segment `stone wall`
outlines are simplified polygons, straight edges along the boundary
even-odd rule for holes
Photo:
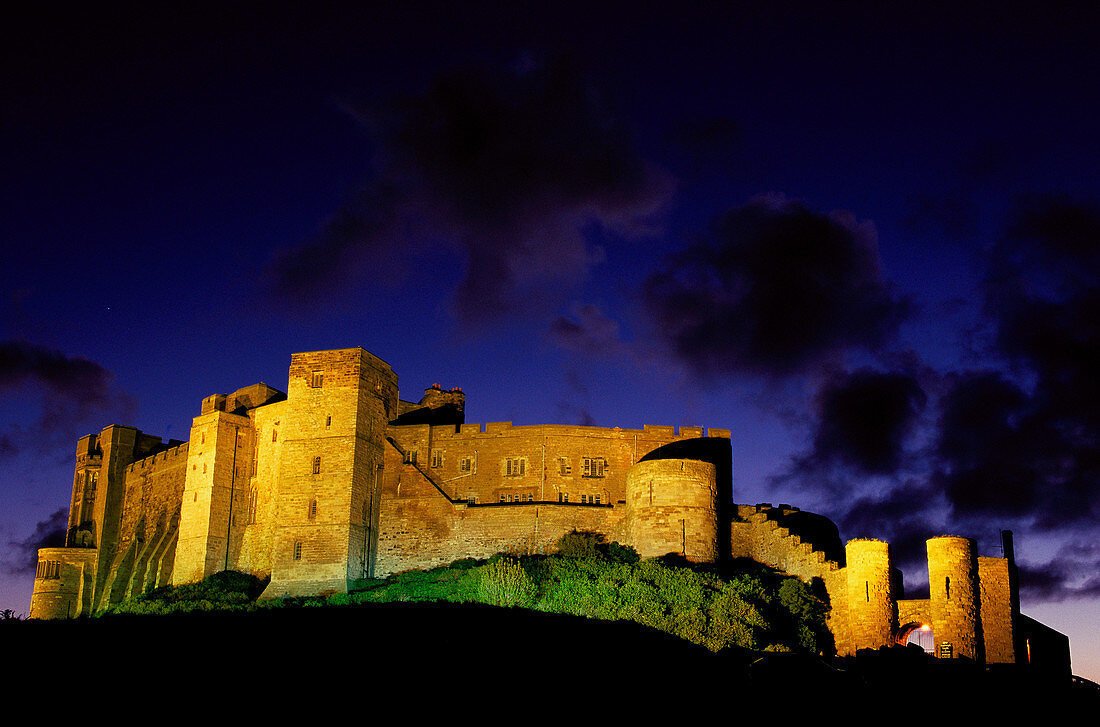
[[[135,462],[125,469],[124,485],[125,489],[116,555],[107,575],[106,598],[113,603],[169,583],[174,563],[174,552],[180,517],[180,509],[188,460],[189,445],[185,443]]]
[[[980,589],[980,617],[984,642],[984,655],[987,663],[1015,663],[1014,635],[1011,598],[1011,589],[1009,581],[1009,564],[1007,558],[991,557],[977,557]]]

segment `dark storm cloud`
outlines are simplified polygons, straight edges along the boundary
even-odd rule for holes
[[[31,428],[9,423],[0,432],[0,457],[14,455],[33,442],[42,445],[67,438],[75,426],[92,414],[115,406],[126,397],[111,386],[111,373],[98,364],[80,357],[71,357],[60,351],[23,341],[9,340],[0,343],[0,394],[30,395],[36,398],[39,411],[38,419]]]
[[[69,357],[59,351],[21,341],[0,341],[0,390],[10,389],[31,382],[43,384],[53,395],[84,405],[95,405],[103,403],[108,398],[110,373],[98,364],[79,357]]]
[[[1059,198],[1035,198],[1022,204],[992,254],[984,288],[986,313],[994,326],[996,351],[1012,365],[1012,374],[978,373],[959,375],[941,405],[942,417],[937,453],[941,461],[937,475],[959,516],[975,518],[996,515],[1028,517],[1041,529],[1072,527],[1100,518],[1100,384],[1095,373],[1100,370],[1100,211],[1095,204]]]
[[[844,465],[862,474],[893,474],[901,466],[907,437],[914,427],[927,399],[920,385],[914,377],[901,372],[882,372],[863,369],[832,379],[824,384],[817,397],[817,424],[812,451],[803,465],[812,468],[831,463]]]
[[[1032,563],[1020,564],[1020,585],[1025,598],[1046,601],[1061,601],[1077,598],[1094,598],[1100,595],[1100,544],[1091,539],[1086,542],[1075,542],[1062,547],[1050,562],[1044,564]]]
[[[977,372],[952,375],[950,389],[940,402],[940,417],[935,452],[939,465],[935,478],[952,504],[961,513],[1020,516],[1032,511],[1037,504],[1037,489],[1041,482],[1034,467],[1045,445],[1042,432],[1034,432],[1029,417],[1030,402],[1024,390],[998,372]]]
[[[11,550],[10,560],[4,564],[7,571],[13,575],[20,575],[32,573],[36,570],[39,548],[64,547],[66,531],[68,523],[68,508],[61,508],[54,512],[47,520],[38,522],[33,533],[22,541],[13,541],[9,543]]]
[[[658,211],[671,193],[671,182],[637,154],[628,130],[612,116],[597,93],[570,68],[559,64],[502,72],[468,70],[440,77],[423,94],[400,99],[380,108],[356,104],[354,111],[374,133],[379,163],[377,179],[367,188],[386,190],[384,199],[370,192],[343,208],[315,240],[280,257],[272,289],[283,296],[300,297],[300,292],[324,290],[328,280],[347,271],[350,260],[403,254],[408,249],[443,242],[462,252],[466,268],[454,294],[454,310],[460,319],[473,323],[528,306],[525,296],[549,294],[584,278],[603,255],[585,234],[595,229],[627,237],[647,233],[651,215]]]
[[[777,378],[816,367],[851,349],[874,349],[890,339],[911,309],[883,278],[873,225],[859,224],[847,213],[823,214],[779,197],[759,198],[722,216],[705,238],[666,261],[665,268],[647,278],[643,289],[645,308],[678,357],[699,375],[748,372]]]

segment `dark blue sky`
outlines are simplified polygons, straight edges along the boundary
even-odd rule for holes
[[[469,421],[703,425],[732,429],[736,500],[787,502],[833,517],[846,537],[875,536],[893,541],[910,587],[920,589],[923,538],[949,531],[976,537],[982,554],[998,554],[997,531],[1012,528],[1025,569],[1024,610],[1072,636],[1076,672],[1100,678],[1095,631],[1100,579],[1100,406],[1095,380],[1100,324],[1097,98],[1096,12],[1017,4],[988,11],[926,4],[911,12],[858,3],[712,5],[641,12],[629,5],[575,9],[512,2],[480,13],[429,3],[390,11],[239,8],[146,15],[145,8],[26,16],[7,23],[2,110],[3,263],[0,267],[0,482],[4,496],[0,606],[27,610],[30,553],[67,506],[75,438],[116,422],[183,439],[202,397],[262,381],[283,388],[291,352],[362,345],[394,366],[408,400],[433,383],[464,387]]]

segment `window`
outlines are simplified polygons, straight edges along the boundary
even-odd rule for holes
[[[60,561],[39,561],[35,578],[41,579],[58,579],[60,576]]]
[[[326,417],[326,427],[330,427],[331,425],[331,419],[332,419],[331,415],[330,415]]]
[[[409,450],[404,453],[403,462],[406,464],[416,465],[417,461],[417,450]]]
[[[571,475],[571,467],[570,460],[563,456],[560,460],[560,472],[561,476],[566,476]]]
[[[308,508],[308,513],[307,515],[308,519],[315,519],[317,515],[317,501],[318,500],[314,499],[310,501]]]
[[[277,441],[277,429],[273,429],[272,432],[271,439],[272,443]]]
[[[566,493],[559,493],[559,502],[566,503],[570,502],[569,501],[569,495]]]
[[[503,503],[507,501],[506,495],[502,492],[499,496],[499,501]]]
[[[441,468],[443,464],[443,449],[433,449],[431,453],[431,468]]]
[[[313,371],[312,374],[310,385],[311,388],[322,388],[323,384],[323,371]]]
[[[298,541],[294,543],[293,550],[293,559],[297,561],[302,559],[302,542]]]
[[[601,494],[598,493],[593,496],[594,498],[594,504],[601,504]]]
[[[313,458],[312,467],[312,474],[319,474],[321,470],[321,456],[317,456]]]
[[[470,457],[465,457],[461,459],[460,466],[460,471],[465,472],[471,472],[473,467],[473,459]]]
[[[525,476],[525,470],[526,458],[518,457],[516,458],[507,458],[505,461],[505,475],[512,477]]]
[[[253,524],[256,522],[257,500],[258,498],[257,489],[254,487],[250,489],[248,511],[248,524]]]
[[[604,477],[605,460],[598,458],[584,458],[583,463],[583,477]]]
[[[476,493],[470,492],[464,496],[465,501],[472,504],[477,503],[477,497]]]

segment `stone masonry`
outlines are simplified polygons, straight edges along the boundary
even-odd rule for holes
[[[42,549],[31,606],[32,618],[63,618],[89,614],[159,586],[193,582],[223,570],[239,570],[270,579],[264,598],[345,592],[361,579],[500,553],[546,553],[570,530],[590,531],[635,548],[644,558],[676,553],[701,564],[748,557],[817,585],[830,604],[829,624],[839,654],[903,642],[912,630],[928,624],[936,635],[937,655],[998,663],[1015,662],[1019,613],[1011,558],[977,557],[973,541],[952,536],[928,541],[930,599],[904,601],[887,542],[857,539],[842,547],[835,526],[825,518],[784,505],[732,505],[730,430],[646,425],[640,429],[556,425],[466,424],[462,390],[430,386],[417,403],[399,399],[397,376],[387,363],[360,348],[293,354],[286,394],[263,383],[204,399],[186,442],[162,442],[129,426],[113,425],[78,440],[66,547]]]

